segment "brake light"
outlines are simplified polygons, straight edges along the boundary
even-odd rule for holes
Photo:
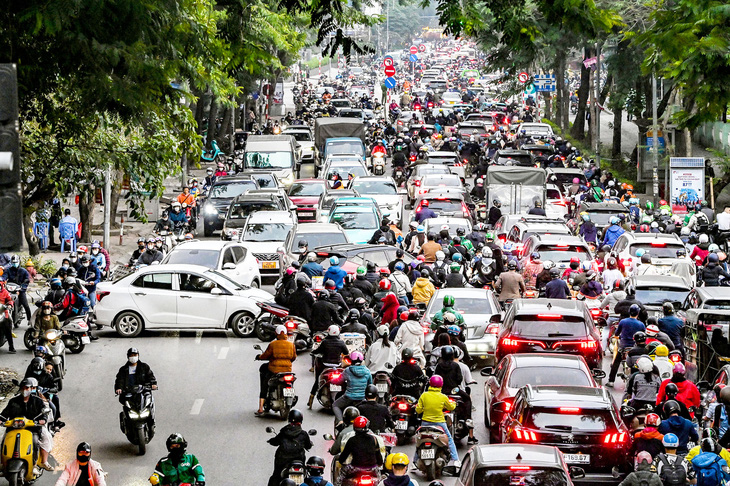
[[[559,409],[560,413],[580,413],[581,409],[578,407],[560,407]]]
[[[488,326],[486,331],[488,335],[489,334],[493,334],[495,335],[499,333],[499,324],[493,323]]]
[[[336,373],[332,373],[330,376],[331,379],[334,380],[339,379],[341,375],[341,373],[337,372]]]
[[[432,445],[432,443],[427,442],[423,444],[425,445],[423,446],[427,447],[431,447]]]
[[[465,218],[469,218],[470,214],[469,209],[463,201],[462,204],[462,210]]]
[[[292,382],[294,379],[294,375],[285,375],[284,377],[283,375],[283,380],[286,382]]]
[[[534,431],[529,430],[515,429],[515,434],[518,440],[522,440],[530,442],[537,442],[537,437]]]
[[[562,316],[558,314],[538,314],[537,318],[538,317],[540,319],[562,319]]]
[[[559,244],[555,246],[558,248],[567,248],[570,246],[567,244]]]
[[[604,444],[623,444],[626,438],[626,433],[624,432],[620,432],[622,433],[615,433],[611,434],[611,433],[607,434],[604,439]]]
[[[561,199],[561,200],[558,201],[553,203],[555,205],[563,206],[567,206],[567,202]]]
[[[524,471],[529,470],[532,468],[529,466],[510,466],[510,470],[520,471]]]
[[[591,309],[590,312],[591,316],[595,318],[599,317],[601,314],[602,313],[600,309]]]
[[[286,327],[289,329],[293,329],[298,325],[293,321],[287,321],[286,323]]]
[[[322,340],[323,339],[321,335],[318,335],[314,337],[314,341],[318,343],[320,343]]]
[[[653,247],[666,247],[666,243],[652,242],[651,245]]]
[[[400,402],[398,405],[398,410],[403,411],[407,411],[408,409],[408,404],[404,402]]]
[[[415,180],[414,183],[415,186],[419,186],[421,185],[421,181],[419,180]]]
[[[327,256],[330,255],[326,252],[317,252],[317,255],[320,256]]]
[[[362,486],[372,486],[373,484],[373,478],[369,476],[364,476],[359,479],[359,484]]]
[[[532,341],[513,338],[506,338],[502,340],[502,345],[508,347],[516,347],[521,344],[525,344],[536,345],[546,349],[545,344],[539,341]]]
[[[409,362],[409,364],[414,365],[412,364],[416,364],[416,360],[414,359],[410,359]]]
[[[96,297],[97,295],[97,301],[101,301],[104,297],[110,294],[110,291],[97,291]]]

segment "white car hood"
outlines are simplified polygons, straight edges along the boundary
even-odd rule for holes
[[[251,298],[258,301],[267,302],[274,300],[274,296],[268,292],[257,288],[250,288],[238,291],[237,294],[241,296]]]

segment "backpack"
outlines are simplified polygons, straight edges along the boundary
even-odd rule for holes
[[[696,486],[721,486],[725,484],[726,480],[725,474],[722,469],[719,455],[709,452],[703,452],[694,458],[691,462],[696,474],[697,480]]]
[[[636,484],[639,486],[651,486],[651,481],[655,474],[647,470],[634,471],[634,473],[638,481]]]
[[[75,299],[71,307],[76,311],[77,314],[82,314],[88,312],[91,306],[91,301],[86,295],[79,292],[74,291]]]
[[[682,464],[683,460],[680,456],[675,457],[674,462],[670,463],[666,454],[662,453],[657,457],[662,464],[662,468],[660,474],[660,478],[665,486],[685,486],[687,483],[687,472]]]

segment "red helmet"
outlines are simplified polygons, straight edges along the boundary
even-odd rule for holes
[[[369,421],[366,417],[362,416],[357,416],[353,422],[353,429],[356,431],[367,431],[369,425]]]
[[[580,259],[577,257],[571,257],[570,262],[571,263],[580,263]]]
[[[399,318],[402,321],[407,321],[409,318],[409,313],[408,311],[404,311],[400,313]]]
[[[390,290],[391,286],[391,284],[390,280],[386,279],[382,279],[379,283],[379,286],[380,290]]]
[[[666,200],[663,200],[663,199],[659,201],[659,205],[662,206],[668,205],[667,204]]]
[[[429,201],[425,199],[421,202],[421,206],[424,207],[428,207],[429,205]]]
[[[439,375],[434,375],[430,378],[429,383],[431,387],[437,388],[441,388],[443,385],[443,378]]]
[[[645,420],[645,424],[648,426],[658,427],[660,425],[661,421],[659,415],[654,413],[651,413],[646,416]]]

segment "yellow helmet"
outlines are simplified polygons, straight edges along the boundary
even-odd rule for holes
[[[655,355],[658,357],[667,357],[669,352],[669,351],[667,346],[662,344],[662,345],[657,346],[655,349]]]
[[[158,475],[159,474],[155,473],[149,478],[149,482],[154,486],[160,484],[160,480]]]
[[[409,466],[409,460],[408,456],[404,453],[395,453],[389,454],[386,460],[385,464],[385,468],[392,471],[393,465],[400,465]]]

